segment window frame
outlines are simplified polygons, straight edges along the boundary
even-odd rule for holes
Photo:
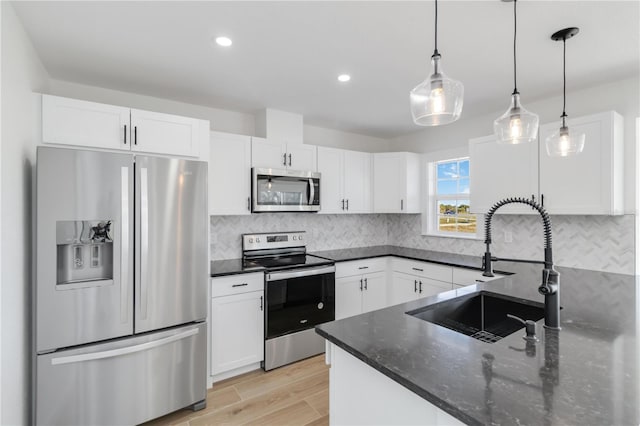
[[[439,228],[439,209],[438,200],[470,200],[470,193],[462,194],[458,193],[437,195],[437,165],[442,163],[466,160],[470,160],[468,152],[460,152],[460,149],[453,152],[447,152],[427,159],[425,170],[427,175],[423,177],[427,182],[426,201],[423,212],[423,235],[441,237],[474,240],[481,240],[481,227],[482,215],[474,214],[476,218],[476,232],[472,233],[453,231],[441,231]],[[470,162],[469,171],[469,179],[472,179],[471,164]]]

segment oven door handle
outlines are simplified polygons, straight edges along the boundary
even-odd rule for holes
[[[292,271],[274,272],[268,273],[266,276],[266,282],[284,280],[294,278],[319,275],[326,274],[335,273],[335,265],[330,265],[332,266],[327,266],[315,268],[308,268],[300,269]]]

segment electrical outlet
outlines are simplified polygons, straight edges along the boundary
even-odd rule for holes
[[[512,232],[508,231],[504,231],[504,242],[507,243],[512,243],[513,241],[513,239]]]

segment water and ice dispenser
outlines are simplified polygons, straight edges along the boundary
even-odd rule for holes
[[[108,280],[112,282],[113,276],[113,241],[112,232],[113,222],[109,220],[85,220],[81,221],[57,221],[56,226],[57,260],[57,288],[61,290],[75,288],[86,285],[90,286]]]

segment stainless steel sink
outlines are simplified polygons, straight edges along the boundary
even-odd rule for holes
[[[516,320],[507,317],[507,313],[523,319],[537,321],[544,318],[544,308],[543,304],[489,292],[482,291],[411,311],[407,312],[407,314],[419,319],[433,323],[488,343],[493,343],[523,328],[523,324]]]

